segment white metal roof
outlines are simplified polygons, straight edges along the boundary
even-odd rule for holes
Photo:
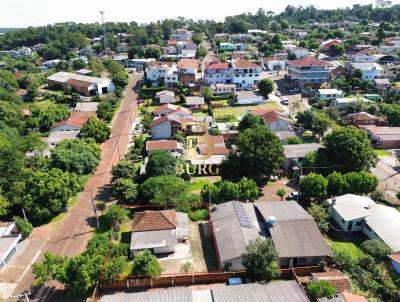
[[[46,79],[50,80],[63,83],[66,82],[71,79],[83,81],[95,84],[100,84],[104,82],[104,81],[108,81],[108,79],[89,76],[88,76],[77,74],[66,72],[61,71],[54,74]]]
[[[350,194],[346,194],[335,198],[336,199],[336,203],[333,207],[340,216],[346,221],[354,220],[354,219],[366,217],[368,215],[367,208],[375,204],[373,200],[368,197]],[[332,199],[327,201],[332,205]]]

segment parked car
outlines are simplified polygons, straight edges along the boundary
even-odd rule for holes
[[[279,97],[282,95],[280,91],[276,90],[275,95]]]
[[[295,87],[293,88],[292,89],[291,87],[290,92],[299,92],[299,89]]]
[[[288,194],[288,199],[291,200],[297,200],[301,195],[299,192],[295,191]]]
[[[282,104],[287,106],[288,104],[289,106],[289,101],[286,97],[285,99],[282,99],[281,102]]]

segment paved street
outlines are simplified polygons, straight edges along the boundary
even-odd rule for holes
[[[36,228],[28,242],[12,260],[9,266],[0,272],[0,294],[12,293],[15,295],[30,288],[34,280],[30,266],[36,259],[40,261],[46,251],[68,256],[73,256],[82,252],[86,246],[87,242],[91,237],[93,229],[96,226],[91,196],[95,199],[106,200],[110,198],[109,187],[111,176],[110,172],[113,165],[117,163],[126,150],[130,137],[129,133],[132,121],[136,115],[135,107],[137,94],[131,89],[140,77],[133,73],[130,77],[130,81],[119,110],[116,115],[112,125],[112,135],[102,146],[102,158],[96,172],[89,178],[74,207],[70,210],[65,218],[61,221]],[[53,282],[40,289],[36,298],[40,301],[63,301],[53,296],[57,290],[62,289],[60,285]]]
[[[387,199],[394,204],[400,205],[400,201],[396,198],[396,194],[400,189],[400,165],[398,161],[394,157],[390,156],[381,156],[378,162],[376,168],[372,169],[372,173],[378,178],[379,182],[378,188],[385,193]]]

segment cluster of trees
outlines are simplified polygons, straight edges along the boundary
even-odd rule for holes
[[[352,127],[335,127],[333,131],[324,137],[322,141],[324,147],[317,150],[317,152],[312,152],[306,155],[303,161],[304,170],[309,171],[316,171],[322,174],[326,175],[336,171],[344,173],[349,172],[368,171],[376,165],[377,160],[377,156],[371,146],[371,142],[366,133],[359,129]]]
[[[311,131],[314,136],[322,137],[325,133],[333,124],[330,118],[323,112],[315,110],[308,110],[303,112],[299,112],[296,117],[296,126],[304,130]]]
[[[221,203],[233,200],[250,201],[254,200],[258,197],[260,193],[257,184],[254,180],[243,177],[239,182],[235,183],[228,181],[223,181],[213,184],[207,184],[202,188],[201,193],[201,197],[203,201],[208,201],[214,203]]]
[[[300,189],[303,199],[308,200],[314,199],[323,200],[328,196],[338,196],[349,193],[356,194],[367,194],[373,192],[376,188],[378,184],[378,180],[376,177],[365,171],[358,172],[349,172],[345,174],[342,174],[338,172],[334,172],[326,177],[320,174],[312,173],[300,179]]]
[[[234,154],[229,154],[226,160],[221,163],[221,176],[225,179],[238,179],[244,176],[251,177],[259,177],[272,175],[274,170],[280,169],[282,167],[284,159],[282,144],[276,134],[266,127],[261,125],[255,125],[254,127],[248,128],[240,132],[237,141],[238,152]]]

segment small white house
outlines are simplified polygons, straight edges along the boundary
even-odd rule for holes
[[[344,97],[344,94],[342,90],[334,89],[319,89],[318,92],[319,100],[324,101],[331,101],[331,100]]]
[[[173,91],[165,90],[161,91],[156,93],[156,98],[158,98],[160,104],[168,104],[173,103],[176,101],[175,94]]]
[[[301,47],[297,47],[295,48],[291,49],[290,48],[289,53],[295,55],[297,59],[303,58],[309,55],[309,50],[305,48]]]
[[[338,109],[344,109],[349,106],[358,102],[367,102],[365,103],[371,102],[371,101],[363,97],[348,97],[344,98],[337,98],[332,101],[332,106],[336,107]]]
[[[134,215],[130,249],[133,254],[139,251],[147,249],[152,250],[154,254],[169,253],[175,252],[175,247],[178,242],[185,242],[189,236],[189,224],[188,215],[185,213],[177,212],[174,210],[163,210],[161,211],[152,211],[138,212]]]
[[[261,94],[257,92],[253,91],[240,91],[236,92],[236,99],[235,104],[240,105],[254,105],[259,104],[265,102],[265,100]]]
[[[381,77],[385,69],[378,64],[376,63],[350,63],[350,74],[353,74],[356,70],[360,70],[362,74],[362,80],[367,81],[371,81],[377,78]]]
[[[361,231],[371,239],[376,239],[381,240],[387,244],[394,252],[400,252],[400,212],[395,209],[395,208],[375,203],[373,200],[368,197],[349,194],[347,194],[328,200],[329,205],[328,213],[340,227],[344,231],[348,232],[357,231]]]

